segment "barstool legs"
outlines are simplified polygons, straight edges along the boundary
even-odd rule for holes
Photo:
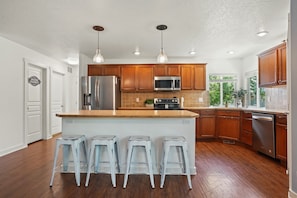
[[[147,164],[149,172],[151,187],[154,188],[155,188],[154,181],[153,169],[152,165],[151,148],[151,142],[149,137],[147,136],[130,136],[130,137],[128,141],[128,147],[127,160],[126,171],[124,177],[123,189],[124,188],[126,188],[129,174],[130,174],[131,159],[132,159],[133,150],[135,146],[139,147],[143,147],[145,150],[145,154],[147,162]]]
[[[187,144],[184,138],[182,137],[166,137],[164,141],[163,142],[163,147],[161,165],[160,175],[161,174],[160,188],[162,188],[164,187],[166,172],[168,160],[169,150],[170,152],[170,147],[176,147],[177,152],[179,160],[181,160],[183,165],[183,172],[186,174],[188,183],[190,189],[192,189],[192,186],[190,172],[190,168],[188,156],[188,151]],[[178,152],[178,148],[180,148],[180,152]]]

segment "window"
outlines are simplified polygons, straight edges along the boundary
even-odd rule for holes
[[[210,105],[213,106],[221,106],[227,103],[228,104],[234,104],[234,99],[233,94],[236,89],[237,80],[237,76],[233,74],[210,74],[209,77],[209,85]]]
[[[258,88],[258,80],[257,75],[255,75],[247,77],[247,81],[248,95],[248,102],[249,106],[261,107],[265,107],[265,89],[263,88]]]

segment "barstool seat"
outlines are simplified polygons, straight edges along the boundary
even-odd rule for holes
[[[120,172],[119,160],[118,153],[117,141],[116,136],[110,135],[98,135],[100,136],[96,136],[91,139],[91,144],[89,152],[89,159],[87,173],[86,181],[85,186],[87,187],[89,182],[91,170],[93,163],[94,155],[95,153],[95,159],[94,172],[98,172],[99,168],[99,147],[102,146],[106,146],[108,152],[110,165],[110,171],[112,183],[113,187],[116,187],[115,165],[115,160],[116,158],[117,166],[117,171]]]
[[[130,171],[130,170],[132,155],[134,147],[142,147],[145,149],[146,155],[147,164],[148,168],[148,172],[150,176],[150,181],[152,189],[153,188],[155,188],[154,181],[153,170],[152,166],[151,147],[151,141],[149,136],[130,136],[128,140],[128,149],[126,170],[124,178],[124,181],[123,188],[126,188],[127,183],[128,179],[128,175],[131,174]]]
[[[188,182],[189,188],[192,189],[192,185],[191,180],[189,162],[188,153],[188,149],[187,142],[185,138],[181,136],[165,136],[163,139],[163,144],[162,159],[160,171],[161,177],[160,188],[163,188],[165,180],[167,164],[168,164],[168,157],[170,149],[170,147],[176,147],[177,151],[181,153],[182,162],[175,162],[179,164],[181,163],[184,166],[182,166],[184,174],[186,174]],[[180,151],[178,151],[178,148],[180,148]]]
[[[87,148],[86,137],[83,135],[64,135],[61,137],[56,139],[56,145],[55,150],[53,167],[52,174],[50,182],[50,186],[54,185],[53,184],[54,177],[57,164],[56,165],[60,146],[63,145],[63,171],[67,171],[68,170],[69,156],[69,151],[71,147],[73,159],[74,162],[75,176],[77,186],[80,186],[80,148],[82,145],[83,149],[83,153],[87,164]]]

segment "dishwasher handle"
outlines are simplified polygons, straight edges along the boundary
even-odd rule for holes
[[[272,122],[273,120],[273,118],[272,117],[264,116],[258,116],[254,115],[253,114],[252,119],[256,120],[267,121],[268,121]]]

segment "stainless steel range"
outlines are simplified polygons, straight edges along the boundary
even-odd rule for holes
[[[159,110],[178,110],[182,109],[180,107],[180,103],[179,98],[154,98],[154,109]]]

